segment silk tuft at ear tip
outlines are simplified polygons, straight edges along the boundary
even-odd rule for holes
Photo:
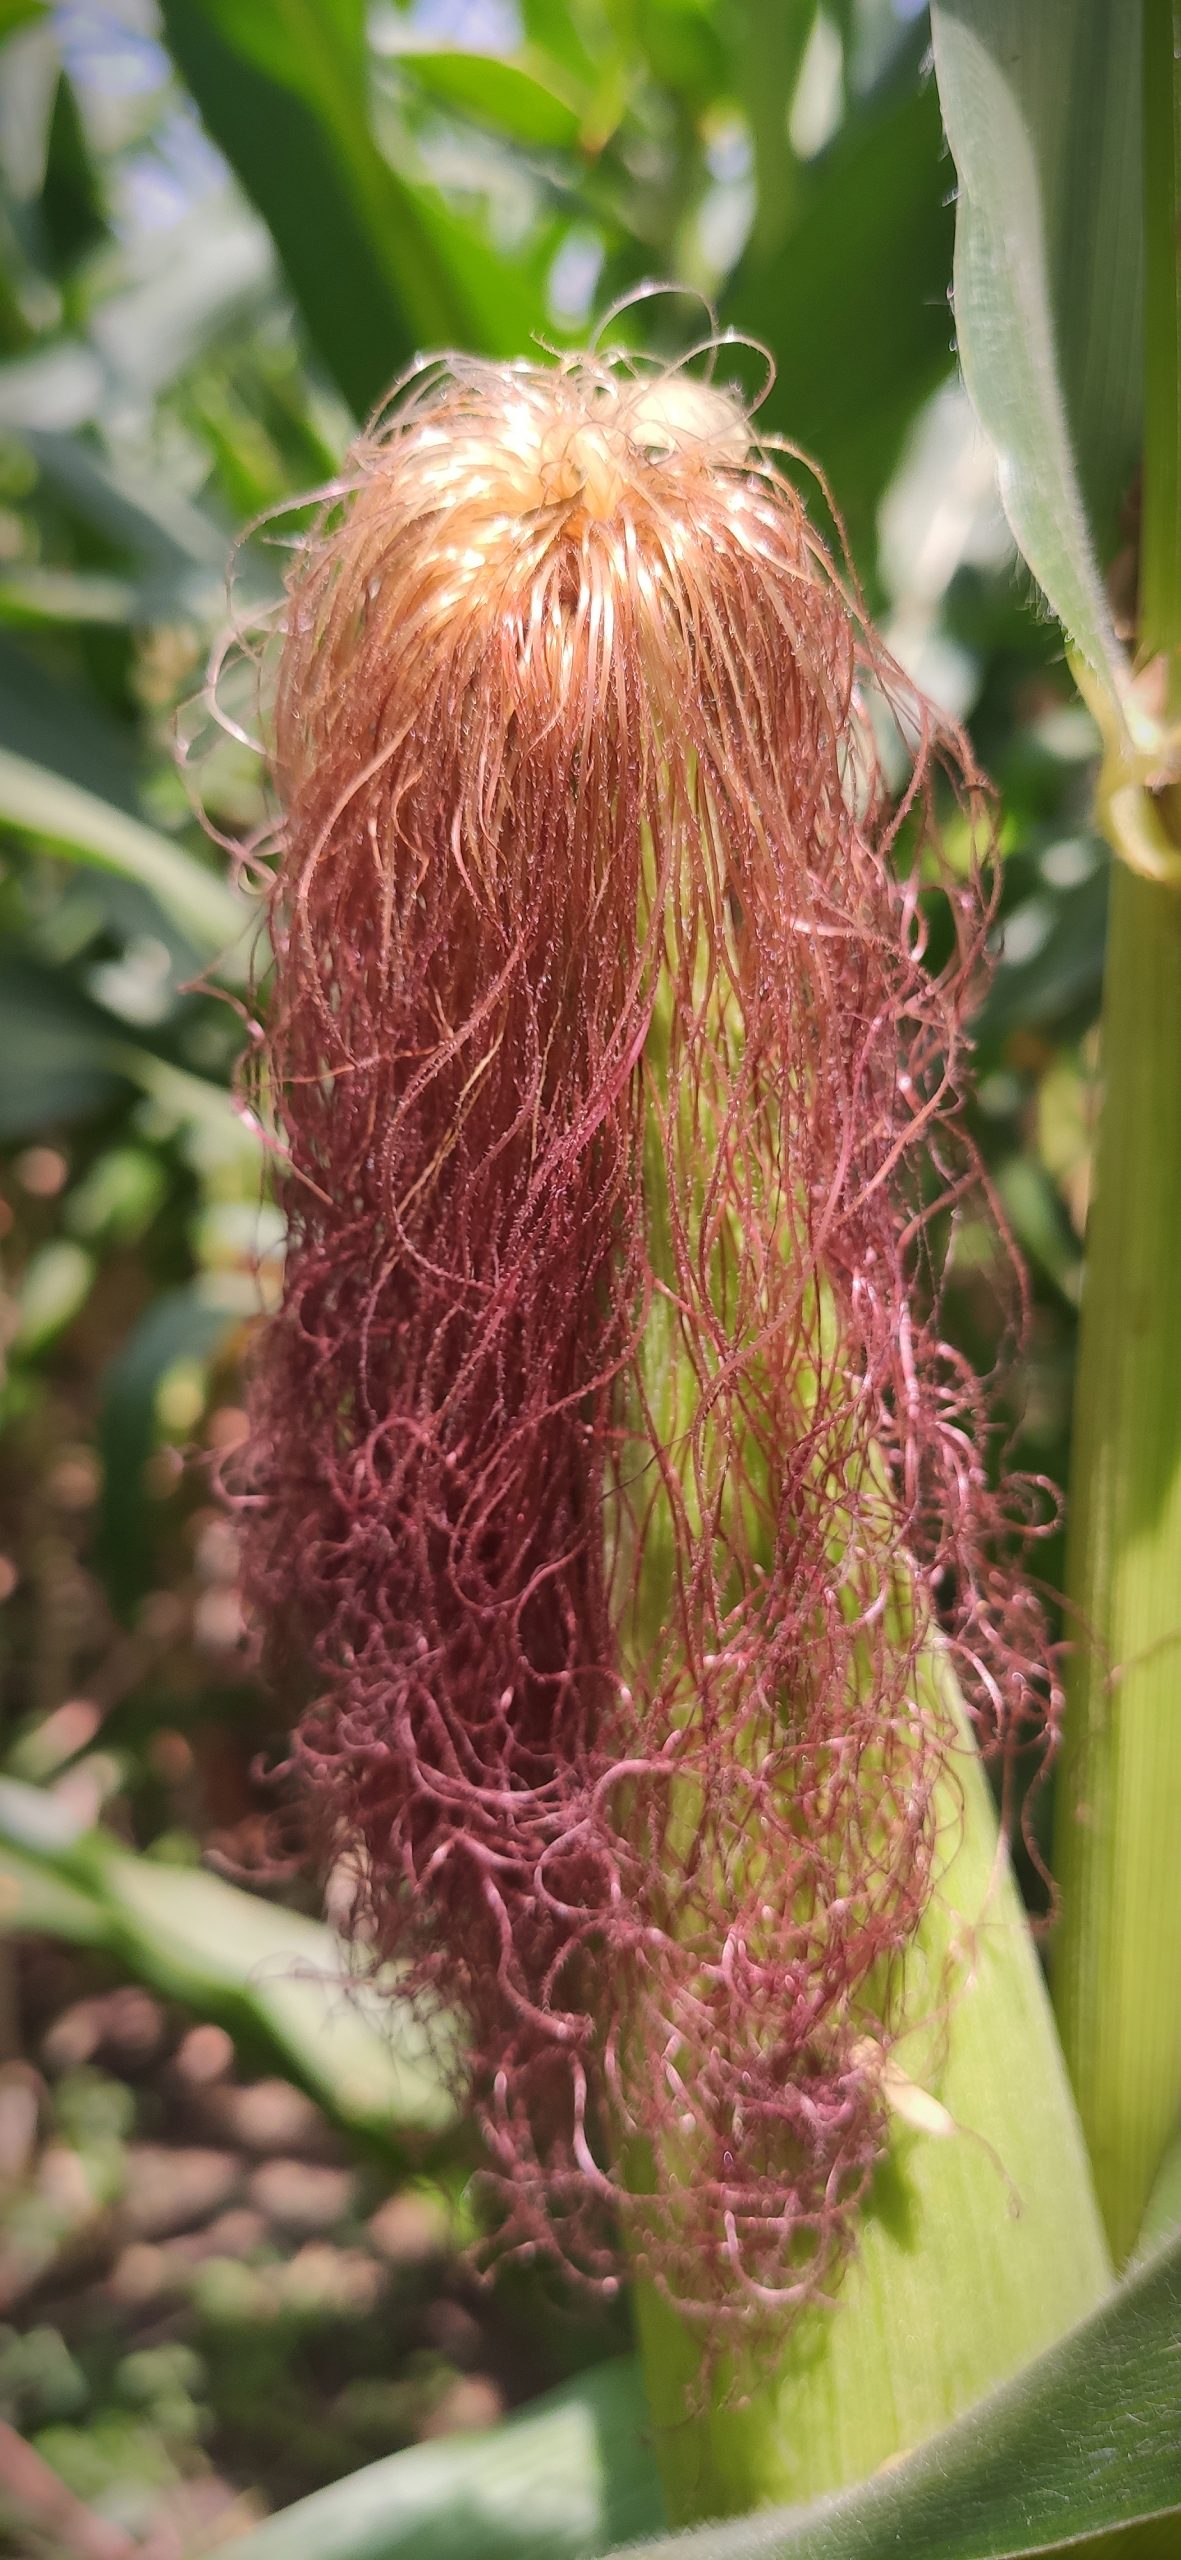
[[[457,357],[410,384],[354,458],[295,563],[273,714],[273,768],[283,810],[270,912],[274,968],[261,1069],[280,1132],[288,1246],[282,1303],[259,1340],[242,1524],[246,1577],[283,1693],[307,1698],[293,1753],[326,1847],[360,1861],[370,1941],[424,2004],[462,2009],[510,2247],[546,2247],[605,2285],[619,2264],[611,2214],[668,2289],[732,2308],[812,2300],[855,2238],[857,2210],[889,2130],[884,1991],[927,1906],[947,1735],[916,1701],[915,1654],[938,1626],[986,1735],[1011,1744],[1041,1729],[1057,1695],[1038,1608],[1019,1573],[1019,1493],[990,1477],[991,1402],[940,1324],[941,1260],[964,1201],[989,1214],[958,1104],[990,913],[980,883],[941,864],[939,794],[987,835],[987,812],[967,746],[893,666],[734,395],[691,375],[589,356],[501,367]],[[926,965],[929,914],[943,895],[945,964]]]

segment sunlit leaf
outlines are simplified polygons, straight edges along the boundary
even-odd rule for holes
[[[52,1237],[33,1254],[24,1270],[17,1294],[11,1348],[16,1357],[33,1357],[44,1350],[71,1323],[84,1303],[96,1273],[95,1257],[72,1238]]]
[[[397,48],[398,67],[433,101],[456,110],[514,140],[543,147],[569,147],[577,143],[584,107],[559,68],[529,51],[509,59],[452,48],[442,49],[415,44]]]
[[[932,0],[931,18],[941,104],[959,181],[955,263],[956,331],[964,380],[998,455],[1002,493],[1016,540],[1081,657],[1120,694],[1124,675],[1099,567],[1117,544],[1120,508],[1137,460],[1140,410],[1142,300],[1139,11],[1122,0],[1061,0],[1033,9],[1022,0]]]
[[[520,352],[539,316],[536,297],[513,261],[497,258],[433,191],[399,175],[379,149],[370,121],[365,23],[361,0],[329,0],[313,11],[301,0],[164,0],[163,19],[168,42],[209,128],[267,222],[315,343],[356,413],[365,414],[418,349],[464,345],[495,354]]]
[[[136,617],[138,602],[136,587],[126,579],[100,572],[61,570],[36,566],[14,570],[0,577],[0,621],[16,628],[51,626],[128,626]]]
[[[46,0],[0,0],[0,43],[22,26],[47,14]]]
[[[262,2057],[310,2092],[332,2120],[364,2135],[398,2159],[448,2133],[454,2121],[454,2103],[431,2044],[394,1989],[360,1985],[350,1974],[347,1958],[331,1930],[206,1873],[133,1856],[100,1831],[80,1830],[68,1806],[53,1794],[8,1778],[0,1781],[0,1931],[48,1931],[76,1943],[97,1946],[156,1993],[224,2024],[256,2059]]]
[[[183,378],[201,352],[235,325],[247,324],[271,302],[275,275],[275,251],[264,227],[240,200],[213,201],[203,198],[139,250],[135,276],[120,293],[105,295],[91,310],[90,333],[108,368],[142,397],[156,395]],[[227,539],[219,529],[216,537],[220,565]]]

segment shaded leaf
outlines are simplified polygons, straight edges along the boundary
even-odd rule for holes
[[[41,222],[51,262],[59,272],[66,272],[105,235],[106,225],[97,178],[89,152],[73,86],[63,72],[57,83],[49,130],[46,173],[41,200]]]
[[[819,463],[829,480],[860,568],[871,567],[875,511],[917,409],[951,367],[951,323],[947,303],[952,251],[952,216],[946,200],[950,175],[934,88],[916,78],[916,54],[911,51],[879,90],[854,110],[836,139],[802,178],[798,210],[769,257],[752,250],[740,265],[724,303],[723,318],[765,343],[776,362],[778,380],[759,418],[764,428],[781,431]]]
[[[361,2470],[279,2514],[237,2546],[242,2560],[587,2560],[619,2539],[659,2527],[661,2505],[638,2370],[628,2362],[600,2366],[484,2436],[420,2445]]]
[[[32,1137],[62,1122],[89,1117],[105,1107],[123,1086],[122,1064],[109,1021],[65,980],[40,968],[28,955],[11,953],[0,958],[0,1138],[9,1141]]]
[[[1137,2560],[1176,2548],[1173,2517],[1181,2507],[1181,2449],[1175,2423],[1177,2374],[1181,2353],[1181,2241],[1114,2294],[1091,2319],[907,2462],[852,2491],[789,2514],[772,2514],[629,2547],[630,2552],[700,2560],[913,2560],[1024,2560],[1022,2555],[1123,2550],[1122,2528],[1138,2525]],[[658,2497],[638,2368],[623,2364],[602,2369],[479,2440],[418,2447],[369,2467],[269,2521],[242,2545],[243,2560],[559,2560],[601,2552],[652,2528]]]
[[[103,1485],[95,1557],[114,1608],[125,1615],[142,1594],[151,1570],[150,1542],[146,1534],[148,1499],[143,1469],[155,1445],[157,1397],[162,1381],[178,1362],[189,1361],[204,1367],[218,1354],[257,1299],[250,1287],[245,1307],[241,1284],[207,1276],[154,1298],[104,1375],[98,1443],[103,1464]]]
[[[1040,945],[1025,959],[1002,954],[977,1021],[978,1039],[986,1043],[1020,1027],[1060,1025],[1071,1018],[1090,1019],[1096,1010],[1101,986],[1109,884],[1109,863],[1105,862],[1062,897],[1044,901],[1053,923]]]
[[[77,784],[133,816],[139,813],[137,764],[134,737],[84,685],[61,680],[29,650],[0,637],[0,748]]]

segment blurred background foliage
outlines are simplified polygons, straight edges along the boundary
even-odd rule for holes
[[[225,562],[244,525],[332,475],[353,428],[416,351],[450,345],[505,356],[575,341],[648,277],[688,289],[627,311],[617,332],[671,350],[709,334],[701,297],[774,359],[762,422],[821,463],[866,589],[899,656],[968,726],[998,789],[1004,871],[995,980],[978,1022],[977,1129],[1032,1282],[1028,1342],[1008,1390],[1020,1461],[1063,1485],[1090,1154],[1107,857],[1088,822],[1095,737],[1014,555],[952,359],[950,170],[928,67],[925,10],[893,0],[160,0],[0,0],[0,1301],[4,1361],[0,1537],[0,2419],[72,2493],[160,2554],[188,2551],[403,2443],[492,2416],[622,2344],[625,2328],[519,2273],[478,2295],[461,2258],[473,2218],[468,2147],[432,2059],[332,1994],[336,1957],[257,1769],[280,1753],[283,1706],[254,1685],[215,1472],[242,1436],[241,1357],[282,1251],[256,1129],[232,1098],[246,964],[245,907],[194,813],[175,749],[226,613]],[[964,1231],[957,1246],[954,1322],[983,1364],[999,1350],[988,1237]],[[222,835],[244,835],[266,818],[261,776],[247,751],[221,751],[201,774],[207,813]],[[279,589],[279,537],[242,553],[236,603],[262,608]],[[25,2508],[24,2548],[85,2549],[79,2528]],[[725,351],[720,369],[757,388],[762,355]]]

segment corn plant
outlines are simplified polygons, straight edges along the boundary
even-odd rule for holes
[[[251,1357],[250,1434],[227,1488],[312,1851],[359,1877],[351,1924],[408,2046],[418,2138],[454,2155],[457,2116],[476,2129],[486,2249],[629,2301],[636,2360],[606,2366],[464,2448],[401,2453],[259,2528],[250,2560],[413,2553],[592,2555],[649,2533],[652,2552],[962,2555],[1173,2546],[1181,2484],[1169,2375],[1181,2320],[1174,2139],[1181,2106],[1179,1752],[1171,1713],[1181,1581],[1170,1284],[1181,979],[1181,291],[1177,266],[1181,32],[1176,0],[932,0],[933,79],[906,43],[813,169],[783,138],[843,11],[674,9],[612,30],[614,90],[580,11],[535,8],[515,54],[400,45],[377,113],[360,12],[338,0],[305,26],[275,1],[164,0],[173,57],[268,227],[318,358],[355,415],[384,402],[300,527],[283,597],[247,594],[272,796],[233,891],[140,821],[19,754],[0,765],[9,827],[136,880],[240,992],[253,965],[251,1128],[269,1122],[287,1265]],[[1087,1228],[1061,1640],[1034,1570],[1053,1518],[1005,1444],[1007,1385],[984,1386],[956,1333],[955,1295],[982,1275],[1023,1341],[1024,1282],[1005,1219],[1035,1256],[1055,1248],[983,1169],[971,1101],[973,1028],[996,953],[1005,823],[966,739],[879,635],[856,570],[908,421],[945,370],[940,134],[956,169],[955,346],[1017,545],[1063,635],[1101,749],[1094,808],[1111,850],[1097,1145]],[[602,223],[657,129],[679,136],[681,194],[709,195],[701,100],[723,33],[758,205],[701,366],[668,352],[666,309],[628,292],[653,255],[675,276],[698,265],[655,182],[604,267],[623,302],[588,352],[530,350],[554,201]],[[76,1930],[152,1979],[132,1861],[38,1828],[13,1798],[15,1926]],[[455,111],[542,155],[528,248],[481,254],[429,169]],[[183,1105],[181,1068],[90,1024],[92,1070]],[[1053,1789],[1047,1991],[1010,1844],[1034,1848]],[[889,241],[876,292],[848,204],[875,204]],[[764,405],[741,380],[747,330],[781,358]],[[268,852],[265,946],[241,933]],[[216,1344],[243,1309],[235,1293],[202,1313]],[[188,1944],[181,1996],[215,2000]],[[291,2068],[323,2079],[302,2027]]]

